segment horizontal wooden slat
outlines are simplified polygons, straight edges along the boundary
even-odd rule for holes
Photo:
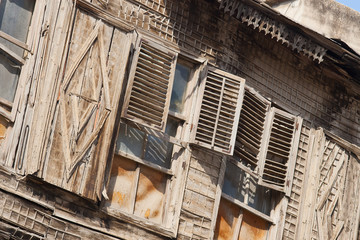
[[[163,47],[156,48],[155,45],[149,44],[143,41],[140,46],[139,50],[138,57],[134,71],[130,92],[128,95],[128,106],[125,106],[125,116],[135,121],[139,119],[141,123],[146,123],[151,127],[153,127],[159,130],[164,130],[165,122],[168,110],[169,97],[171,89],[170,88],[172,80],[171,77],[172,71],[174,64],[174,55],[165,51]]]
[[[195,140],[201,141],[201,139],[206,139],[206,143],[209,143],[208,139],[211,139],[211,147],[215,146],[228,151],[230,147],[230,143],[234,141],[235,137],[234,132],[235,131],[238,123],[234,121],[238,110],[238,100],[241,93],[240,92],[242,82],[236,78],[232,79],[227,76],[218,74],[211,70],[209,70],[205,83],[198,123],[198,129],[195,138]],[[205,127],[206,125],[213,126],[213,130]]]

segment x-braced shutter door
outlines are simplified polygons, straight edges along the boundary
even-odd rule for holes
[[[198,117],[197,127],[195,136],[194,143],[207,148],[230,155],[233,154],[237,128],[244,92],[245,80],[239,77],[214,68],[209,67],[205,81],[202,84],[203,94]]]
[[[298,146],[302,121],[301,117],[296,117],[279,109],[273,108],[271,110],[271,122],[270,122],[268,142],[266,146],[265,157],[260,168],[260,177],[259,184],[289,194],[289,190],[290,190]]]
[[[133,61],[130,74],[128,86],[122,113],[122,117],[144,125],[160,131],[164,131],[166,123],[170,100],[174,75],[174,71],[176,63],[177,54],[155,43],[142,39],[139,43]]]
[[[237,133],[234,153],[234,157],[246,166],[250,167],[253,170],[257,171],[259,164],[259,159],[263,159],[265,141],[264,134],[267,121],[270,115],[270,107],[271,103],[251,88],[245,86],[245,92],[241,110]]]

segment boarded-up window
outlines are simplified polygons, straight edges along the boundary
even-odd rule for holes
[[[245,80],[234,75],[213,68],[209,68],[205,81],[202,84],[202,90],[203,94],[199,112],[198,113],[196,134],[195,136],[194,143],[210,149],[224,153],[229,155],[233,155],[237,128],[237,124],[239,119],[240,111],[244,93]]]
[[[177,54],[155,43],[141,40],[138,47],[133,61],[129,79],[128,88],[122,113],[122,117],[123,117],[160,131],[164,131],[169,109],[176,62],[177,58]]]
[[[18,0],[14,1],[6,0],[2,0],[0,3],[0,86],[1,84],[0,93],[0,104],[11,107],[15,96],[21,67],[24,63],[23,57],[24,49],[28,49],[26,42],[29,27],[35,3],[35,0]]]

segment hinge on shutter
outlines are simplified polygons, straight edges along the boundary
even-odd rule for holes
[[[299,124],[300,123],[296,122],[296,126],[295,129],[298,130]]]

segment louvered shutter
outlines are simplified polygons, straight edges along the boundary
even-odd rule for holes
[[[259,182],[260,184],[279,191],[288,192],[288,190],[291,185],[293,170],[294,172],[295,156],[297,151],[300,134],[302,119],[275,108],[271,108],[271,119],[268,142],[265,153],[265,157],[261,169],[261,177]]]
[[[197,126],[194,143],[204,147],[230,155],[233,154],[237,128],[244,92],[245,80],[241,78],[214,68],[209,68],[207,74],[205,81],[202,85],[203,95],[198,117]]]
[[[168,112],[172,88],[174,71],[177,57],[177,54],[155,43],[141,40],[138,47],[133,61],[124,105],[122,113],[122,117],[129,119],[133,121],[160,131],[164,131]]]
[[[240,162],[254,170],[258,169],[259,159],[263,158],[264,138],[264,133],[266,122],[269,116],[271,103],[256,92],[252,88],[245,87],[245,91],[244,98],[242,105],[238,127],[236,140],[234,153],[234,157],[240,161]]]

